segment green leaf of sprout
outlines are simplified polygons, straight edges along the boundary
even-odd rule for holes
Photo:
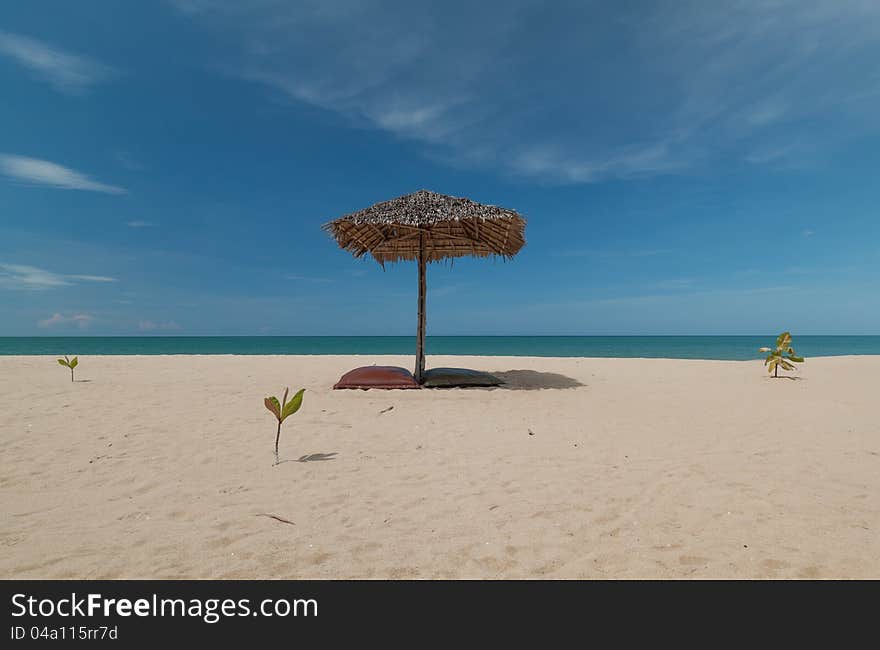
[[[300,408],[302,404],[305,389],[303,388],[298,391],[289,402],[284,405],[280,418],[282,422],[289,416],[297,412]]]
[[[769,352],[768,356],[764,359],[764,363],[768,368],[768,370],[772,375],[778,366],[785,370],[797,370],[793,363],[803,363],[805,358],[797,356],[791,343],[792,339],[790,332],[784,332],[777,337],[775,349],[763,347],[759,349],[760,353]]]
[[[276,396],[271,396],[264,399],[264,403],[267,409],[280,421],[281,419],[281,409],[280,404]]]

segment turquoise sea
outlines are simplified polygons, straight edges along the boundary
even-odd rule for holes
[[[414,354],[415,337],[371,336],[287,336],[199,337],[165,336],[159,337],[0,337],[0,355],[86,355],[237,354],[241,355]],[[428,336],[426,343],[427,353],[442,355],[580,357],[613,357],[741,360],[760,358],[757,348],[774,344],[775,335],[751,336]],[[880,336],[794,336],[796,353],[807,357],[849,355],[880,355]]]

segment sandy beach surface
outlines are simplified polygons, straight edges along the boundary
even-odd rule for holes
[[[428,367],[453,365],[494,371],[509,382],[505,388],[404,391],[332,391],[331,386],[348,368],[375,363],[411,366],[412,357],[278,356],[108,356],[82,358],[75,384],[52,357],[3,357],[0,367],[0,578],[880,578],[880,357],[809,358],[795,380],[768,378],[760,362],[495,357],[428,357]],[[307,389],[302,410],[286,422],[281,439],[281,464],[273,466],[274,421],[261,401],[286,387]]]

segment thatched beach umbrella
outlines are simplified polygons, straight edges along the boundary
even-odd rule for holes
[[[415,378],[420,384],[425,368],[424,349],[425,327],[426,263],[463,256],[512,258],[524,245],[525,220],[515,211],[490,205],[483,205],[465,198],[454,197],[423,190],[413,193],[380,203],[325,224],[323,228],[333,236],[341,247],[359,258],[369,253],[381,264],[403,260],[418,261],[418,318]]]

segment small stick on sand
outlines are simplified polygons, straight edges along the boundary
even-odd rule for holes
[[[274,519],[280,522],[292,525],[296,523],[273,514],[265,513],[259,513],[254,516],[262,516]]]
[[[395,407],[392,405],[380,411],[379,410],[379,414],[382,414],[387,412],[393,409]]]

